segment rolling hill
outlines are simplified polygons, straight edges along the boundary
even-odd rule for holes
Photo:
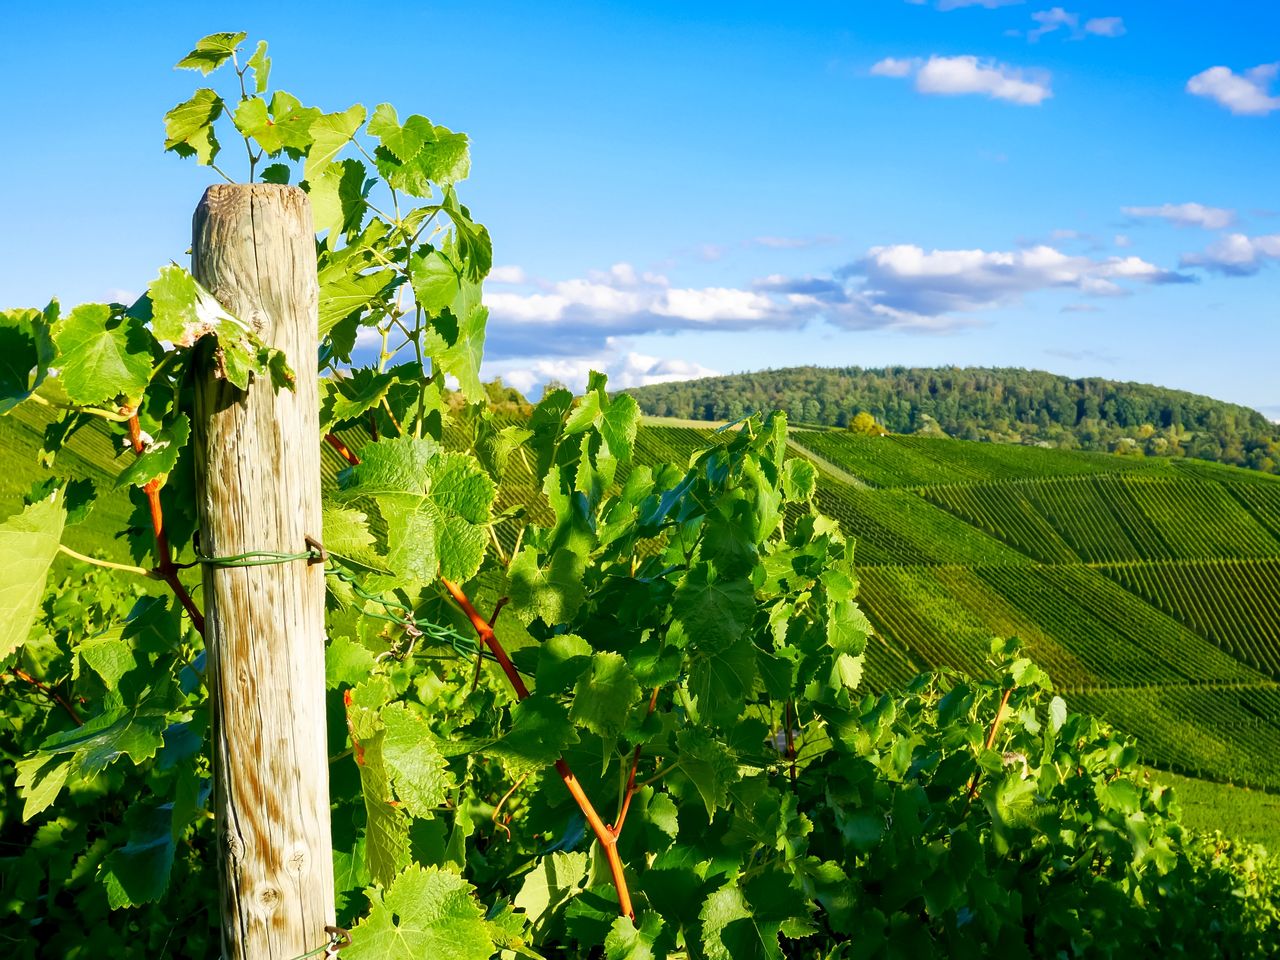
[[[956,438],[1010,443],[1038,443],[1060,448],[1165,456],[1183,455],[1275,473],[1280,470],[1280,428],[1258,411],[1192,393],[1143,384],[1095,378],[1072,379],[1046,372],[1016,368],[796,367],[628,388],[647,415],[704,420],[733,420],[751,411],[784,410],[792,424],[846,427],[858,413],[867,413],[892,433],[943,433]]]

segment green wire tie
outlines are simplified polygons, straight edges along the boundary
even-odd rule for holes
[[[308,535],[305,539],[307,551],[291,553],[268,551],[251,551],[234,555],[215,557],[197,554],[193,565],[198,564],[226,568],[240,568],[281,564],[303,559],[310,563],[327,561],[328,556],[323,546],[313,538]]]

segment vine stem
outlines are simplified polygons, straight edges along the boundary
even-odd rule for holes
[[[14,667],[10,670],[17,678],[29,684],[38,690],[48,698],[59,705],[71,718],[77,726],[83,726],[83,720],[73,706],[67,699],[44,683],[20,668]]]
[[[621,915],[634,919],[634,911],[620,856],[617,850],[617,835],[600,817],[567,762],[561,757],[554,762],[556,769],[569,792],[582,811],[606,856],[616,891]],[[441,582],[469,619],[478,635],[490,650],[509,681],[519,700],[527,698],[530,692],[496,636],[493,629],[472,604],[459,585],[441,577]]]
[[[632,797],[637,790],[636,780],[638,767],[642,751],[642,744],[637,744],[634,750],[628,779],[615,823],[610,829],[615,839],[620,835],[628,812]],[[645,720],[655,712],[660,686],[655,686],[652,691]]]
[[[59,544],[59,551],[76,560],[96,566],[130,573],[154,579],[159,578],[156,570],[151,570],[136,566],[112,562],[91,557],[76,551],[63,544]]]
[[[142,489],[147,499],[153,531],[158,564],[155,574],[167,583],[186,611],[198,632],[204,636],[205,619],[179,578],[164,525],[162,509],[159,496],[161,479],[156,478],[147,482]],[[130,440],[134,453],[139,456],[145,452],[137,412],[131,415],[128,423]]]
[[[995,742],[996,736],[1012,693],[1015,687],[1010,687],[1005,690],[999,706],[988,733],[984,746],[985,750],[990,750]],[[971,801],[977,790],[980,771],[975,771],[968,788],[966,802]]]

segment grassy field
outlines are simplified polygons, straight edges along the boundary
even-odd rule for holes
[[[1195,822],[1280,845],[1280,827],[1266,828],[1280,801],[1264,793],[1212,783],[1209,779],[1280,790],[1280,480],[1219,465],[905,437],[866,438],[837,431],[794,431],[791,449],[820,467],[819,504],[857,540],[862,602],[878,633],[869,648],[866,681],[873,690],[899,685],[924,668],[946,665],[969,672],[985,671],[989,637],[1020,635],[1075,708],[1094,711],[1137,737],[1144,757],[1175,782]],[[92,478],[102,495],[88,521],[68,530],[67,543],[79,550],[123,558],[128,550],[109,533],[126,525],[132,509],[125,491],[114,491],[117,449],[104,429],[87,428],[58,457],[55,473]],[[33,465],[48,418],[43,408],[26,406],[0,420],[0,438],[22,469],[0,473],[0,514],[14,511],[39,471]],[[687,462],[707,445],[725,439],[706,426],[648,420],[636,439],[638,460]],[[540,498],[529,467],[517,455],[508,466],[499,505],[523,503],[539,517]],[[327,446],[323,459],[326,484],[345,466]],[[497,534],[508,547],[515,533],[509,524]],[[354,433],[345,439],[356,449],[369,439]]]

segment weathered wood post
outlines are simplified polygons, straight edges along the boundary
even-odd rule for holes
[[[324,564],[298,559],[278,564],[233,567],[205,564],[203,578],[221,892],[223,956],[228,960],[288,960],[327,943],[326,925],[335,923],[324,690]],[[193,215],[192,273],[232,315],[253,324],[266,344],[282,349],[296,377],[295,389],[276,391],[260,376],[243,392],[216,376],[211,365],[197,372],[194,429],[201,553],[221,558],[256,551],[303,553],[308,537],[321,538],[317,358],[318,292],[312,215],[306,195],[294,186],[229,184],[209,187]]]

